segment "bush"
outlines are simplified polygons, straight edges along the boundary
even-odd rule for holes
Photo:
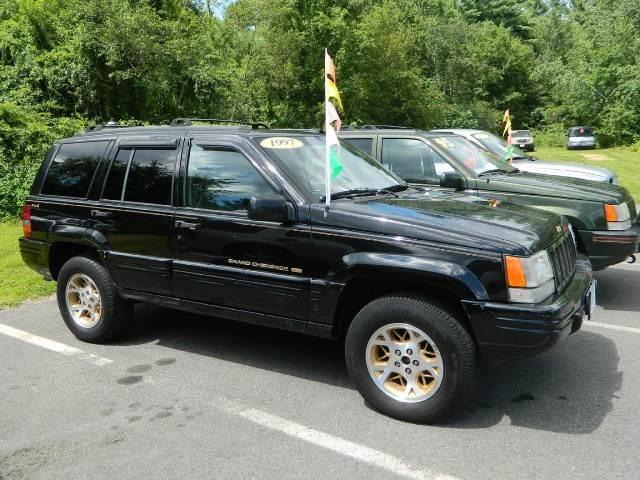
[[[536,146],[545,147],[564,147],[565,145],[567,129],[561,124],[550,124],[534,131]]]
[[[79,118],[53,118],[17,105],[13,103],[0,103],[0,218],[15,217],[19,215],[21,207],[29,191],[36,173],[42,160],[54,141],[73,134],[82,128],[86,121]]]

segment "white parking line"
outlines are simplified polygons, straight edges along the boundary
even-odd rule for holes
[[[640,334],[640,328],[636,328],[624,326],[605,323],[590,321],[586,321],[583,325],[587,327],[591,326],[599,328],[607,329],[626,332]]]
[[[399,458],[354,442],[331,435],[253,408],[239,409],[231,407],[224,410],[240,416],[257,424],[286,434],[311,444],[327,449],[336,453],[377,467],[399,476],[411,479],[430,480],[458,480],[457,477],[425,470],[416,469],[409,465]]]
[[[101,366],[112,364],[113,360],[86,352],[80,349],[73,347],[42,337],[2,324],[0,324],[0,333],[46,349],[63,355],[76,357],[88,361],[94,365]]]

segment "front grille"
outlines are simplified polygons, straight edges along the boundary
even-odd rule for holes
[[[576,261],[577,257],[576,246],[571,236],[568,232],[561,240],[549,248],[548,252],[554,269],[555,283],[557,291],[562,291],[567,284],[571,281],[576,269]]]

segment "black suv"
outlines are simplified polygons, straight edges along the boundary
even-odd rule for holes
[[[497,363],[541,352],[578,328],[590,306],[592,278],[589,261],[577,253],[564,219],[555,214],[450,192],[432,192],[410,187],[359,150],[345,143],[340,148],[341,173],[334,179],[331,207],[325,210],[325,136],[307,131],[268,130],[264,128],[193,126],[179,126],[95,130],[56,143],[42,164],[23,212],[24,237],[19,240],[24,261],[46,277],[56,280],[59,309],[68,327],[80,339],[91,342],[109,341],[119,335],[131,317],[133,301],[149,302],[218,317],[275,327],[312,335],[345,339],[347,367],[360,393],[377,409],[396,418],[424,422],[442,419],[471,394],[480,360]]]

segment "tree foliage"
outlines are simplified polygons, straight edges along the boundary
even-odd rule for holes
[[[557,136],[568,125],[589,124],[596,128],[603,143],[631,143],[640,139],[640,4],[633,0],[203,0],[0,0],[0,212],[14,214],[24,196],[34,169],[50,142],[87,124],[111,120],[160,123],[177,116],[233,117],[253,119],[284,127],[317,127],[322,125],[323,50],[326,46],[337,59],[339,87],[344,98],[346,122],[362,124],[377,123],[410,125],[426,128],[441,126],[496,128],[503,110],[510,107],[516,127],[534,127]]]

